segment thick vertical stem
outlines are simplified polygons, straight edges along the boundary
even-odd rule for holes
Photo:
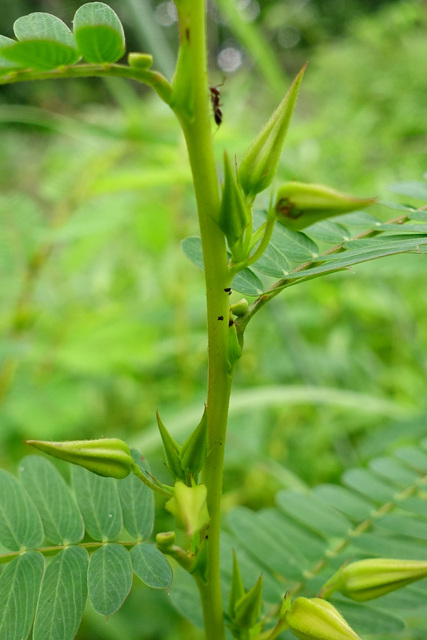
[[[225,633],[220,585],[219,560],[220,515],[225,437],[231,381],[226,356],[226,348],[228,332],[229,302],[228,288],[230,280],[224,236],[216,222],[220,205],[218,181],[214,159],[207,73],[205,0],[193,0],[181,3],[186,6],[180,12],[180,26],[181,38],[186,38],[189,45],[194,91],[194,119],[188,119],[184,116],[180,117],[186,139],[192,171],[197,204],[204,259],[207,305],[208,345],[208,381],[207,408],[209,443],[209,455],[202,473],[202,480],[207,486],[210,523],[206,541],[208,558],[207,583],[198,582],[202,602],[207,640],[225,640]]]

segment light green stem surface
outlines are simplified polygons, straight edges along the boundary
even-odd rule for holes
[[[204,616],[206,640],[225,640],[225,632],[220,584],[219,544],[220,540],[220,512],[225,438],[231,382],[226,356],[229,310],[229,296],[227,290],[231,278],[227,263],[225,239],[216,222],[220,203],[218,179],[214,160],[209,89],[207,74],[206,45],[205,0],[192,0],[180,14],[180,29],[181,39],[186,38],[189,46],[194,90],[194,116],[191,120],[179,114],[187,144],[195,190],[204,258],[207,304],[208,350],[209,363],[207,405],[209,454],[202,473],[202,481],[207,487],[210,522],[206,540],[208,561],[207,582],[198,581]]]

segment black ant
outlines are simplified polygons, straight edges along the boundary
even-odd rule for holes
[[[212,86],[208,89],[210,89],[210,96],[213,112],[215,122],[218,127],[221,125],[223,117],[220,100],[220,91],[218,86]],[[218,85],[221,86],[223,85]]]

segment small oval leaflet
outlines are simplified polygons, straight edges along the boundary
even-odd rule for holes
[[[13,28],[18,41],[11,41],[1,48],[1,56],[20,67],[24,67],[39,70],[47,70],[66,65],[72,65],[79,60],[80,56],[76,48],[73,34],[63,21],[51,14],[40,12],[36,12],[21,17],[15,21]]]
[[[90,63],[111,63],[115,62],[122,57],[125,51],[125,39],[123,27],[116,13],[108,6],[101,2],[92,2],[84,5],[77,10],[73,22],[75,39],[79,50],[85,60]]]

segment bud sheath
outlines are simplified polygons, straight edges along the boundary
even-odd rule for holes
[[[98,475],[120,479],[125,478],[133,469],[135,465],[128,446],[124,441],[116,438],[106,438],[104,439],[88,440],[57,442],[53,442],[30,440],[27,443],[42,451],[62,460],[81,466]]]

